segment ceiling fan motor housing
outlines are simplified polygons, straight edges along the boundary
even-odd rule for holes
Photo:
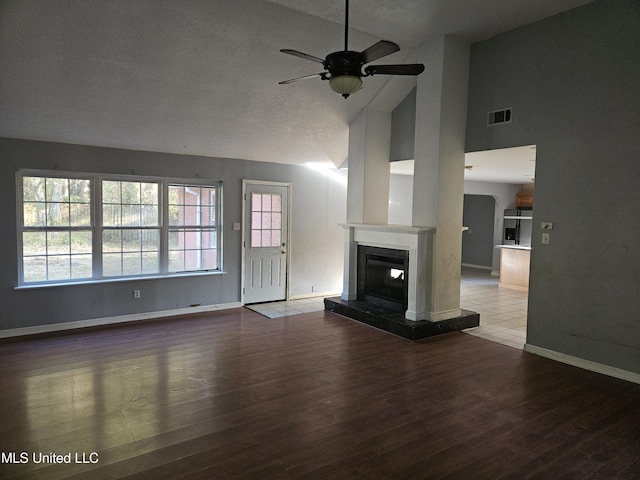
[[[332,77],[343,75],[351,75],[360,77],[363,75],[361,70],[362,64],[362,56],[360,52],[350,51],[340,51],[328,54],[324,62],[324,67],[328,70]]]

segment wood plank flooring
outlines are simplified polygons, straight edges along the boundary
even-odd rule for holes
[[[0,479],[322,479],[640,479],[640,386],[578,369],[458,332],[413,343],[325,311],[270,320],[246,308],[209,314],[35,338],[0,342]],[[71,463],[34,463],[33,454],[71,454]],[[98,463],[75,463],[75,456],[84,454]],[[25,452],[28,463],[9,463],[13,451],[17,462]]]

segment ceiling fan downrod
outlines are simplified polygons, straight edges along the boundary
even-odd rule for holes
[[[344,51],[348,51],[348,33],[349,13],[349,0],[344,0],[346,1],[345,20],[345,38]]]

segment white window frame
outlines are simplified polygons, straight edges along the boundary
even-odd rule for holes
[[[25,169],[16,172],[17,241],[18,249],[18,277],[17,288],[29,288],[56,285],[67,285],[125,281],[135,279],[161,278],[185,276],[218,274],[223,272],[222,232],[223,221],[222,203],[223,193],[223,181],[128,175],[120,175]],[[23,178],[32,176],[48,178],[81,179],[89,180],[91,184],[91,227],[82,227],[83,230],[92,229],[92,274],[91,278],[35,281],[25,283],[24,276],[23,233],[27,231],[47,231],[47,227],[25,227],[24,220]],[[159,184],[158,192],[158,227],[148,227],[154,229],[159,229],[159,272],[144,274],[109,276],[103,276],[102,241],[103,222],[102,181],[146,182]],[[170,185],[203,186],[214,188],[216,193],[215,213],[216,261],[217,268],[208,270],[198,270],[169,272],[168,240],[169,230],[168,207],[168,189]],[[63,228],[63,230],[73,229],[76,227]]]
[[[94,277],[96,273],[94,263],[92,260],[92,277],[61,279],[25,282],[24,279],[24,266],[23,245],[24,233],[33,232],[67,232],[80,231],[91,232],[92,238],[92,255],[95,248],[93,238],[93,234],[95,227],[95,215],[91,198],[90,209],[90,221],[88,226],[24,226],[24,204],[23,177],[32,177],[69,179],[88,180],[90,181],[91,194],[93,195],[93,184],[88,176],[83,174],[71,173],[50,172],[46,175],[34,172],[26,173],[18,172],[16,180],[17,192],[17,207],[18,265],[19,283],[25,285],[48,284],[54,284],[72,282],[83,282]],[[44,255],[48,259],[50,255]],[[46,197],[44,202],[48,203]]]
[[[96,179],[96,201],[94,208],[97,210],[96,215],[97,242],[101,250],[95,255],[100,257],[97,267],[99,272],[98,278],[103,279],[116,279],[126,277],[152,276],[162,274],[161,249],[162,215],[162,182],[157,179],[150,180],[150,179],[134,177],[125,177],[105,176]],[[103,241],[105,232],[112,231],[119,231],[123,234],[127,231],[134,231],[137,230],[141,231],[145,230],[158,232],[158,271],[147,273],[124,274],[114,275],[113,274],[105,275],[104,260],[105,254]],[[104,224],[104,198],[103,181],[117,182],[140,183],[151,183],[157,185],[157,194],[156,203],[158,207],[158,212],[155,225],[125,225],[121,224],[111,225]],[[120,203],[115,205],[122,207],[128,204],[121,199]],[[125,254],[121,250],[119,254]],[[144,252],[141,248],[140,253]],[[141,203],[140,206],[145,205]]]
[[[176,206],[196,206],[196,212],[195,222],[191,223],[184,219],[184,223],[176,224],[171,224],[170,220],[166,221],[170,239],[171,232],[181,232],[185,235],[183,241],[187,242],[187,234],[194,234],[197,247],[195,250],[185,246],[184,250],[167,248],[169,255],[173,252],[178,252],[182,251],[185,256],[183,259],[186,264],[186,256],[188,252],[196,252],[196,267],[194,271],[201,271],[203,260],[203,253],[215,250],[216,254],[216,265],[219,265],[221,260],[219,255],[220,250],[217,246],[217,241],[213,241],[206,242],[202,240],[206,232],[217,232],[219,225],[219,219],[217,215],[219,207],[214,192],[219,191],[221,187],[212,185],[202,184],[169,182],[167,189],[174,186],[182,188],[185,196],[183,201],[186,203]],[[203,196],[205,192],[200,191],[200,187],[204,187],[208,189],[214,189],[209,191],[208,204],[207,210],[207,202],[203,203]],[[214,225],[209,224],[203,225],[202,220],[205,213],[214,219]],[[196,199],[195,205],[189,204],[186,199],[186,195],[193,195]],[[171,259],[169,259],[168,267],[171,268],[172,264]],[[175,205],[168,200],[167,205]],[[208,236],[213,237],[219,236],[215,234]],[[210,216],[213,212],[213,217]]]

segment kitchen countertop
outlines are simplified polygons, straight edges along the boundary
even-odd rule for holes
[[[531,247],[529,246],[515,245],[496,245],[495,249],[496,248],[516,249],[523,250],[531,250]]]

